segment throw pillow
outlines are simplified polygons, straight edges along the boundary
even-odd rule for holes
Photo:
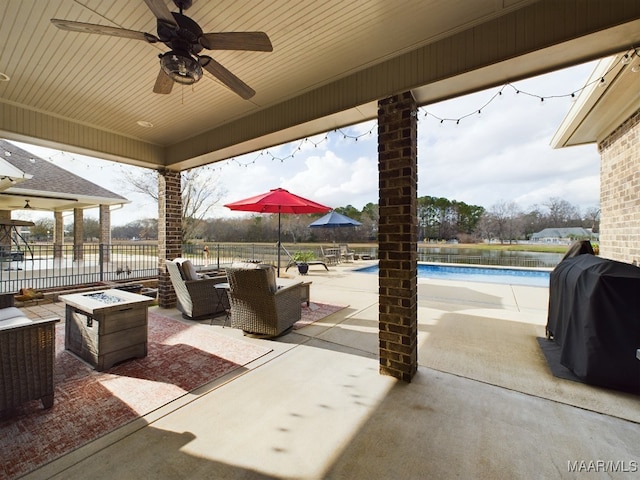
[[[182,267],[184,278],[185,276],[185,281],[190,280],[196,280],[200,278],[194,266],[190,260],[186,260],[182,263]]]
[[[181,278],[183,279],[181,280],[186,280],[185,275],[182,268],[181,263],[177,262],[175,262],[176,265]]]
[[[255,269],[257,268],[257,264],[245,262],[239,262],[235,261],[237,262],[232,262],[231,268],[238,269]]]

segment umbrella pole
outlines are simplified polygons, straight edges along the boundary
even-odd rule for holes
[[[279,210],[278,215],[278,242],[277,246],[278,250],[277,255],[277,276],[279,279],[280,275],[280,265],[281,243],[281,214]]]

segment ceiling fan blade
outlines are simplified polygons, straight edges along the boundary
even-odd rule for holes
[[[154,93],[161,94],[167,94],[171,93],[174,82],[164,71],[160,68],[153,90]]]
[[[236,76],[219,63],[207,56],[202,56],[199,58],[208,60],[208,62],[202,67],[219,80],[231,90],[246,100],[254,96],[256,92],[252,89]]]
[[[114,36],[124,38],[128,38],[146,41],[150,43],[154,43],[159,41],[159,39],[153,35],[143,32],[136,31],[101,25],[58,19],[51,19],[51,21],[55,26],[63,30],[85,33],[97,34]]]
[[[158,19],[163,21],[177,26],[176,22],[173,16],[167,6],[164,0],[144,0],[148,7],[156,17]]]
[[[208,33],[200,37],[200,44],[205,48],[212,50],[236,50],[259,51],[272,52],[273,48],[269,38],[265,32],[223,32],[221,33]]]

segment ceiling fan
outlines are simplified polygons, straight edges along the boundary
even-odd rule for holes
[[[69,31],[107,35],[141,40],[151,43],[164,43],[171,51],[159,55],[161,67],[156,80],[153,91],[160,94],[170,94],[174,82],[182,84],[193,84],[202,78],[203,68],[244,99],[250,99],[256,92],[226,68],[207,55],[199,55],[203,49],[214,50],[237,50],[270,52],[273,50],[269,37],[263,32],[236,32],[204,33],[197,23],[182,13],[192,6],[192,0],[173,0],[180,12],[170,12],[163,0],[144,0],[157,19],[157,36],[148,33],[108,26],[57,19],[50,20],[58,28]]]

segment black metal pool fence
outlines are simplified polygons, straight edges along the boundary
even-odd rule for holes
[[[85,244],[77,247],[72,245],[55,246],[50,244],[30,245],[18,255],[0,256],[0,292],[16,292],[23,288],[32,288],[38,290],[52,290],[90,284],[133,281],[158,277],[158,248],[156,244]],[[183,257],[188,258],[199,268],[221,268],[237,261],[258,261],[275,265],[278,259],[276,244],[208,243],[208,253],[206,257],[202,245],[183,245]],[[427,262],[532,267],[553,267],[561,258],[546,258],[518,255],[489,256],[485,255],[456,255],[449,253],[433,253],[431,249],[418,247],[418,260]],[[378,246],[349,247],[360,257],[367,256],[372,259],[378,259]],[[290,257],[282,250],[281,255],[281,267],[286,267]],[[285,249],[292,254],[301,248],[293,244],[284,244]]]

